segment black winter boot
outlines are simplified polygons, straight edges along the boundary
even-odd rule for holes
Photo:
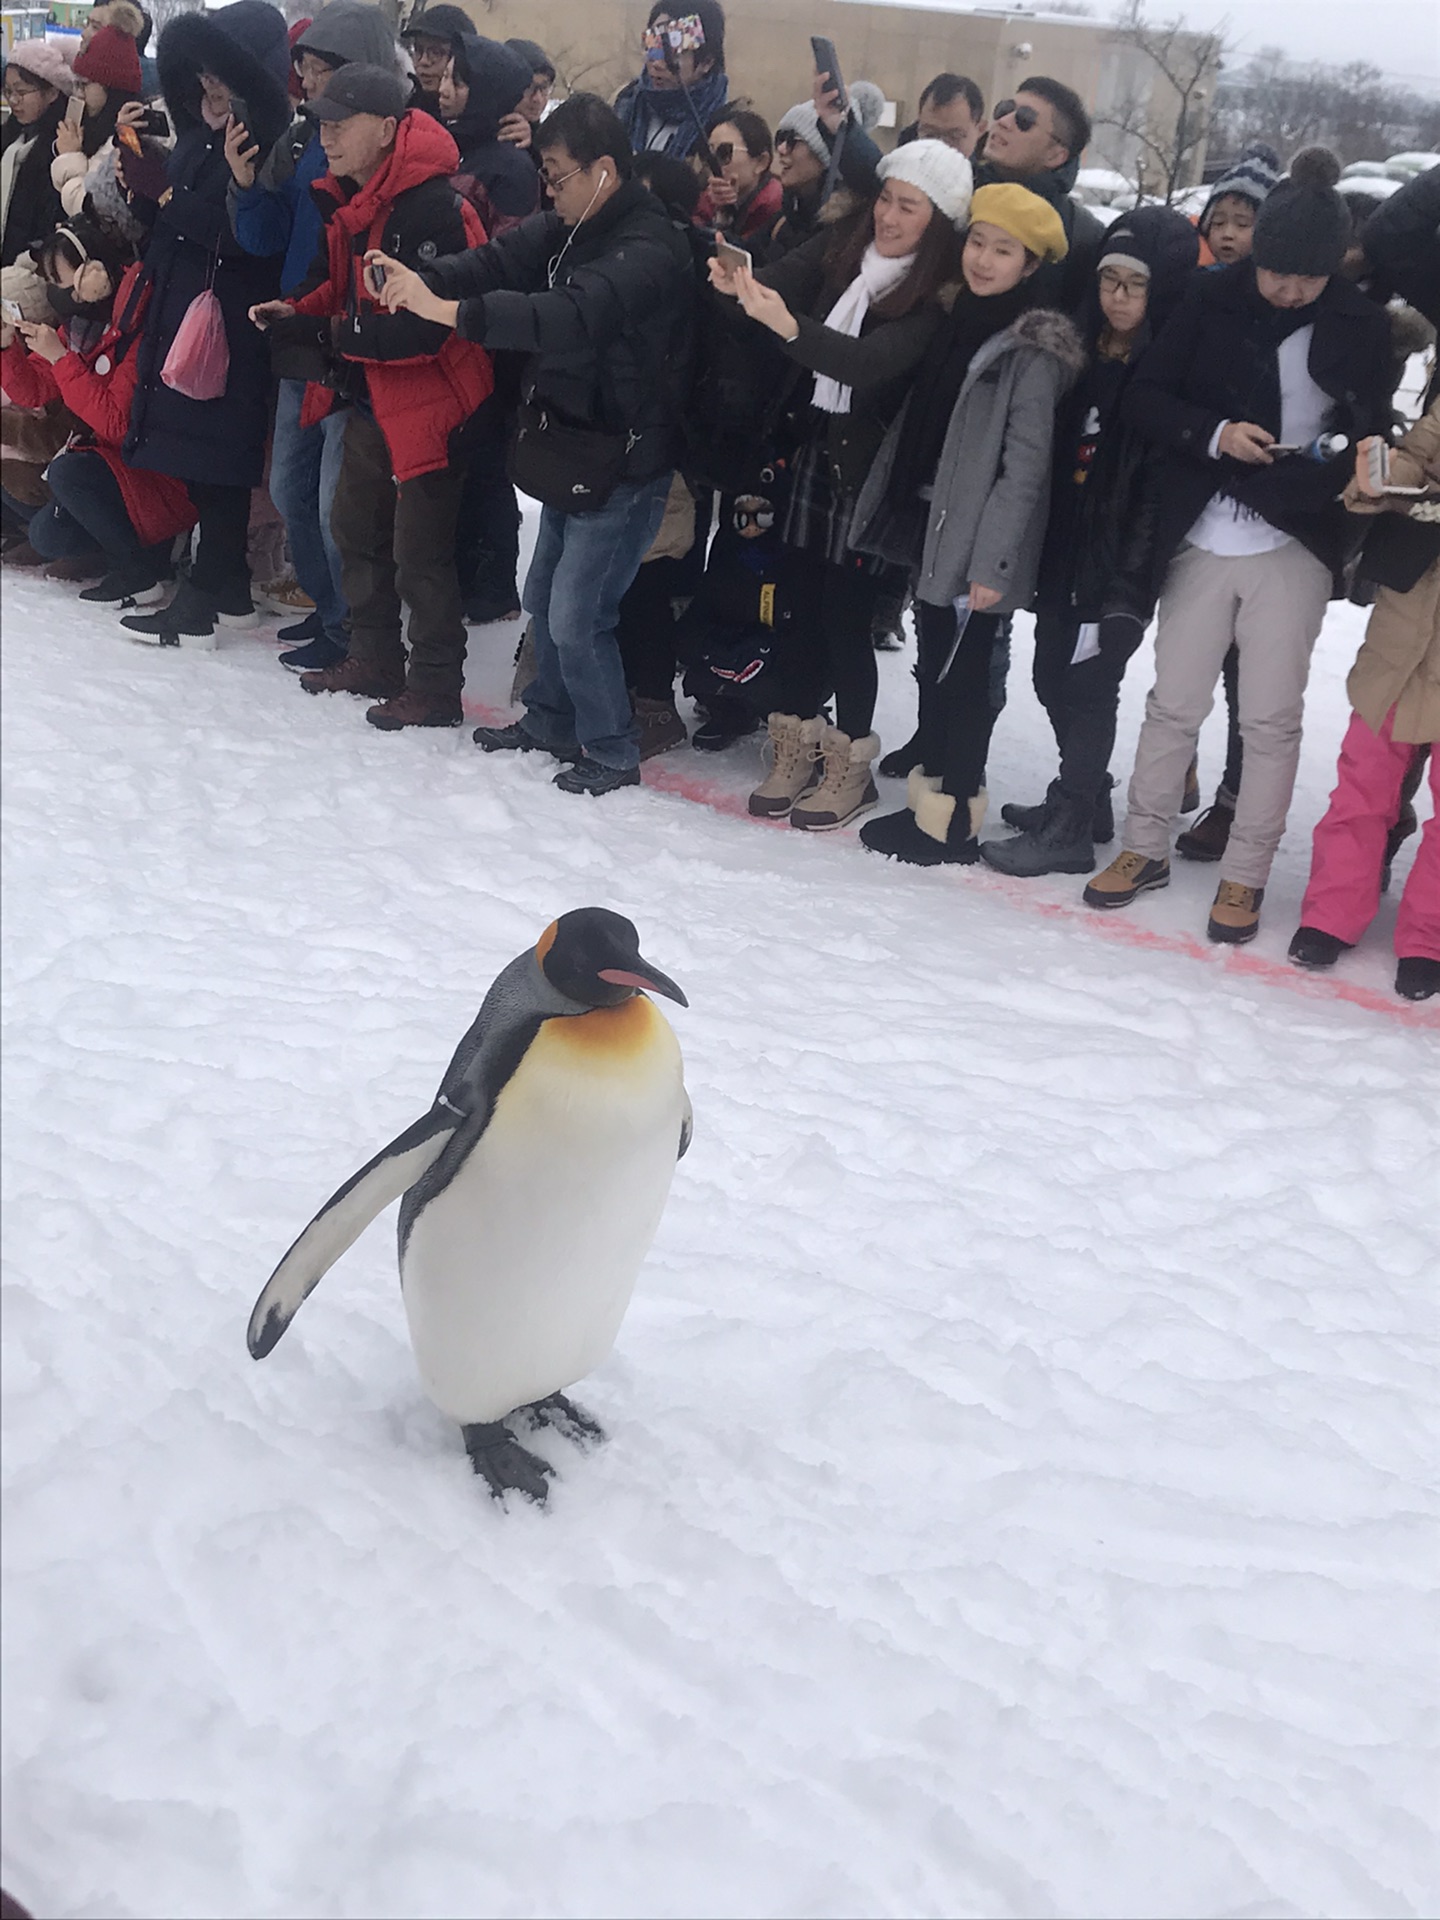
[[[1440,994],[1440,960],[1428,957],[1409,956],[1399,958],[1395,979],[1395,990],[1400,996],[1412,1001],[1421,1001]]]
[[[1049,784],[1044,802],[1034,805],[1026,805],[1018,803],[1004,803],[1000,810],[1002,822],[1024,833],[1034,832],[1043,825],[1060,796],[1060,783],[1058,777]]]
[[[1061,793],[1039,826],[1008,841],[991,841],[981,844],[980,855],[994,870],[1018,877],[1037,877],[1052,873],[1091,873],[1096,865],[1092,831],[1095,803]]]
[[[1341,953],[1350,950],[1350,944],[1320,929],[1303,925],[1296,930],[1288,949],[1288,958],[1296,965],[1311,971],[1326,970],[1334,966]]]
[[[921,756],[918,732],[905,744],[882,757],[878,764],[878,771],[883,777],[905,778],[920,765]]]
[[[1092,836],[1096,845],[1107,845],[1115,839],[1115,823],[1113,801],[1114,778],[1107,773],[1099,794],[1094,804]]]

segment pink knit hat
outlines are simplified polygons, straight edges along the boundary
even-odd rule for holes
[[[41,37],[20,40],[10,53],[7,64],[68,95],[75,90],[74,73],[60,50]]]

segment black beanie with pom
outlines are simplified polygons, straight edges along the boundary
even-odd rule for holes
[[[1288,177],[1276,186],[1261,205],[1254,231],[1252,256],[1255,266],[1277,274],[1324,278],[1339,270],[1351,234],[1350,213],[1343,198],[1335,189],[1341,173],[1339,159],[1325,147],[1311,147],[1299,151],[1291,161]]]

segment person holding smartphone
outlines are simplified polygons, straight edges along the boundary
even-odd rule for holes
[[[635,152],[658,151],[682,159],[704,147],[703,129],[717,118],[729,95],[724,56],[725,14],[718,0],[653,0],[642,36],[643,59],[640,75],[621,90],[613,105]]]
[[[91,200],[90,213],[123,238],[138,242],[145,230],[127,206],[117,176],[116,135],[120,124],[134,126],[147,111],[141,103],[141,68],[135,39],[116,26],[101,25],[85,40],[75,59],[74,72],[83,89],[73,100],[56,133],[56,152],[50,172],[66,218],[79,218]]]
[[[881,160],[879,193],[850,216],[759,274],[721,256],[710,261],[710,280],[721,294],[732,294],[748,319],[778,339],[789,364],[814,378],[794,377],[796,407],[793,476],[782,534],[792,566],[797,617],[779,672],[783,690],[769,719],[773,766],[749,799],[750,812],[805,830],[836,829],[877,804],[872,765],[880,743],[872,728],[878,680],[871,630],[879,564],[851,549],[856,501],[883,439],[944,323],[941,293],[958,276],[959,238],[971,201],[971,169],[966,159],[940,142],[914,142]],[[833,691],[836,720],[829,726],[822,709]]]

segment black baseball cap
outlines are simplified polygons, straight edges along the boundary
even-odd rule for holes
[[[337,121],[362,114],[401,119],[407,109],[407,93],[396,73],[374,65],[351,63],[342,67],[329,82],[323,95],[309,104],[307,110],[315,119]]]

